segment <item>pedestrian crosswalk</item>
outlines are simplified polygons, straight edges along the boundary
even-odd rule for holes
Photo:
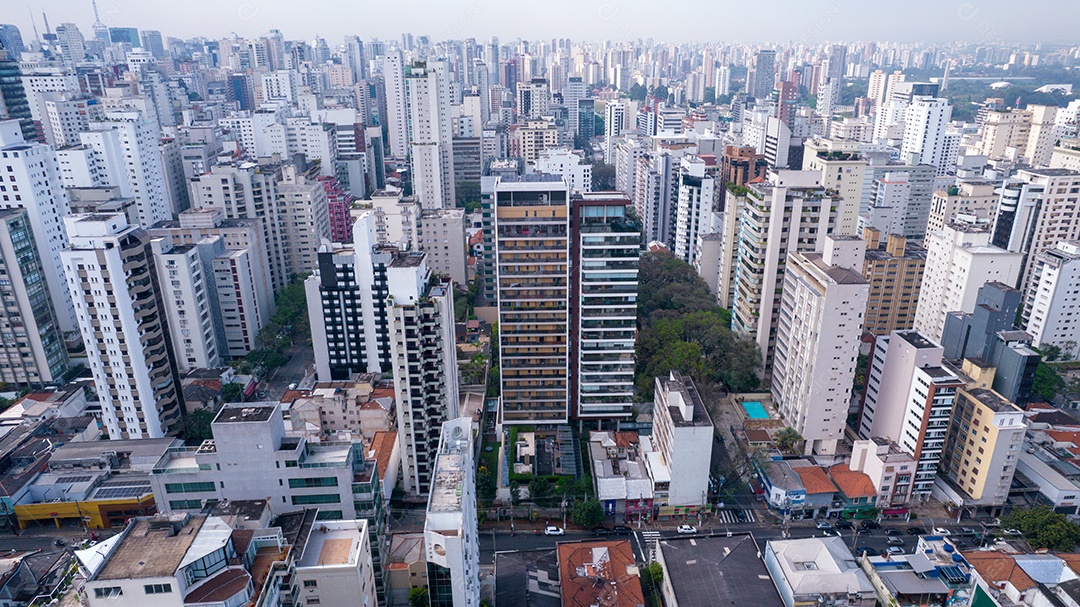
[[[756,522],[756,517],[753,509],[723,509],[716,512],[715,516],[718,522],[729,524],[751,523]],[[744,516],[744,520],[739,519],[737,512],[742,512]]]
[[[661,538],[661,533],[658,531],[649,530],[639,531],[643,550],[646,554],[648,563],[656,560],[656,554],[657,546]]]

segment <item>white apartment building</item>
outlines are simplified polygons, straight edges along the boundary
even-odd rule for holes
[[[739,237],[732,312],[732,327],[734,331],[757,342],[762,353],[764,373],[767,379],[771,376],[772,362],[775,345],[775,326],[779,319],[785,266],[790,252],[824,252],[825,235],[836,233],[836,221],[847,201],[832,198],[820,184],[820,174],[809,171],[779,171],[770,174],[770,182],[750,185],[743,209]]]
[[[997,213],[999,196],[996,191],[1001,182],[974,180],[961,180],[954,186],[944,190],[936,190],[933,196],[926,231],[930,233],[942,231],[945,225],[956,221],[962,216],[967,218],[968,222],[992,225]]]
[[[800,433],[805,441],[806,454],[833,455],[843,437],[863,320],[869,294],[869,282],[860,274],[865,253],[865,241],[855,237],[834,239],[826,236],[825,254],[792,252],[788,255],[779,317],[771,386],[774,402],[788,424]]]
[[[418,249],[427,254],[427,266],[436,273],[450,277],[455,284],[464,286],[468,285],[468,253],[466,249],[466,237],[464,209],[434,209],[423,211],[420,215],[417,234],[419,240]]]
[[[76,319],[71,296],[64,274],[61,252],[67,245],[67,233],[62,219],[69,211],[69,202],[64,188],[55,154],[48,145],[24,141],[18,120],[0,121],[0,176],[4,177],[0,189],[0,209],[25,209],[29,220],[38,257],[42,262],[45,279],[60,328],[67,340],[79,331],[79,324]]]
[[[414,192],[423,209],[453,209],[456,204],[452,142],[451,89],[449,68],[444,61],[417,62],[407,68],[404,79],[408,110],[409,153]]]
[[[171,238],[158,238],[150,241],[154,264],[158,279],[178,370],[184,372],[194,368],[210,368],[220,366],[222,358],[218,346],[219,341],[211,307],[212,285],[209,281],[197,248],[193,245],[174,245]]]
[[[615,166],[616,172],[616,190],[624,192],[632,199],[636,199],[637,173],[640,159],[649,153],[648,147],[640,141],[632,137],[628,137],[612,143],[611,156],[605,156],[605,161]]]
[[[867,161],[857,147],[841,142],[819,139],[812,139],[805,142],[802,171],[817,171],[821,173],[820,183],[822,187],[829,188],[837,191],[839,197],[849,201],[862,201],[866,190],[871,188],[872,181]],[[844,213],[837,218],[837,232],[843,234],[856,234],[860,205],[856,204],[843,206]]]
[[[90,133],[83,134],[83,143],[92,147],[97,155],[108,157],[104,165],[115,168],[119,167],[123,172],[110,174],[110,185],[122,185],[122,195],[136,198],[140,227],[149,228],[152,224],[171,218],[173,207],[169,198],[166,179],[159,148],[159,133],[153,124],[136,112],[111,112],[106,114],[106,120],[90,123]],[[116,145],[106,145],[103,138],[94,133],[103,131],[116,133]]]
[[[432,487],[434,456],[439,446],[439,431],[443,423],[459,417],[457,365],[452,282],[436,278],[427,266],[425,253],[409,253],[396,256],[386,269],[386,332],[390,338],[390,367],[394,378],[398,434],[404,488],[410,495],[419,496],[428,494]]]
[[[950,151],[955,151],[947,141],[946,128],[951,118],[952,108],[946,99],[921,96],[914,96],[906,111],[904,133],[900,156],[907,158],[912,154],[918,155],[918,162],[935,166],[939,175],[945,175],[955,162],[955,154],[950,158]]]
[[[925,243],[927,253],[923,281],[914,321],[914,329],[929,339],[940,340],[943,334],[946,314],[959,311],[968,312],[973,311],[979,287],[988,282],[996,281],[1011,285],[1015,284],[1020,274],[1023,256],[992,245],[990,231],[985,228],[950,223],[942,231],[928,234]]]
[[[592,165],[584,162],[582,156],[578,155],[567,149],[549,149],[541,151],[535,163],[535,172],[559,175],[566,181],[570,188],[571,194],[580,194],[592,191]]]
[[[155,279],[150,240],[145,230],[129,225],[124,214],[107,215],[69,215],[64,218],[71,245],[61,253],[66,284],[70,291],[102,411],[102,419],[110,438],[161,438],[180,416],[182,403],[179,377],[167,324],[163,291]]]
[[[331,238],[328,200],[324,186],[310,173],[300,173],[295,165],[289,164],[282,167],[282,179],[277,183],[275,204],[278,208],[280,221],[279,232],[288,276],[312,272],[317,267],[317,251],[322,242]]]
[[[90,130],[90,123],[102,120],[104,116],[102,106],[95,97],[67,92],[50,92],[39,94],[45,118],[42,122],[47,142],[57,148],[76,145],[80,142],[79,133]]]
[[[714,215],[719,201],[719,186],[713,172],[709,168],[704,160],[696,156],[684,156],[681,160],[677,193],[674,251],[675,256],[693,265],[697,265],[701,247],[700,239],[703,234],[712,232]]]
[[[1064,169],[1040,169],[1021,170],[1016,173],[1017,181],[1006,184],[1001,190],[1001,196],[994,226],[993,244],[1022,255],[1024,266],[1019,282],[1007,283],[1026,291],[1030,282],[1033,257],[1052,248],[1057,242],[1080,239],[1080,214],[1074,212],[1080,197],[1080,172]]]
[[[307,605],[353,605],[357,607],[377,607],[376,580],[373,567],[369,528],[369,521],[362,519],[352,520],[323,520],[313,527],[300,555],[296,557],[296,584],[302,589],[298,597]]]
[[[472,418],[456,418],[443,423],[434,468],[424,527],[424,543],[428,572],[427,579],[429,596],[432,603],[457,607],[477,607],[480,602],[480,563],[474,473]]]
[[[954,370],[941,366],[944,349],[916,331],[894,331],[891,335],[878,337],[872,355],[866,393],[858,429],[859,438],[868,440],[879,436],[897,443],[903,451],[910,454],[916,462],[912,491],[913,498],[926,499],[933,489],[957,392],[965,383]]]
[[[660,507],[662,517],[671,507],[704,506],[708,489],[713,437],[713,424],[692,379],[672,370],[668,377],[655,377],[654,406],[653,450],[646,454],[646,466],[654,487],[654,504]]]
[[[604,159],[609,164],[615,164],[615,148],[618,141],[630,127],[627,118],[627,108],[624,103],[612,100],[607,102],[605,110],[604,133]]]
[[[893,508],[902,508],[910,504],[916,462],[912,455],[903,450],[892,440],[881,437],[872,437],[871,439],[854,441],[849,468],[854,471],[862,472],[870,478],[878,492],[876,507],[882,510]]]
[[[908,205],[911,200],[911,186],[908,173],[904,172],[888,172],[880,179],[874,180],[873,187],[872,202],[868,214],[860,216],[862,227],[875,229],[885,234],[905,235],[907,222],[910,215]]]
[[[404,159],[409,156],[409,114],[405,81],[404,64],[402,51],[397,49],[390,49],[383,55],[382,72],[385,83],[388,116],[387,120],[389,149],[389,155],[395,158]]]
[[[210,289],[210,300],[221,320],[218,338],[219,356],[240,357],[256,347],[256,334],[268,321],[274,309],[274,295],[270,273],[270,264],[261,236],[260,219],[226,219],[221,208],[198,208],[179,213],[179,220],[161,221],[149,230],[151,238],[169,238],[174,245],[193,245],[197,248]]]
[[[1031,281],[1026,292],[1022,313],[1025,331],[1032,336],[1032,343],[1040,347],[1051,345],[1059,347],[1069,356],[1075,356],[1080,342],[1080,316],[1076,315],[1080,307],[1080,240],[1059,241],[1055,247],[1037,255],[1033,261]]]

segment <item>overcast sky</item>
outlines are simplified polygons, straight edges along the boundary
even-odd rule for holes
[[[622,40],[645,38],[674,42],[701,41],[786,42],[857,41],[940,42],[955,41],[1076,43],[1080,38],[1080,0],[524,0],[374,1],[370,0],[98,0],[101,19],[106,25],[161,30],[164,35],[186,38],[194,36],[223,37],[233,32],[251,38],[273,28],[280,29],[287,39],[309,39],[318,34],[334,44],[350,33],[366,38],[397,39],[405,31],[438,39],[499,36],[501,41],[562,37],[578,40]],[[41,14],[45,9],[51,26],[74,21],[88,38],[93,18],[90,0],[0,0],[0,21],[18,25],[27,41],[33,37],[30,16],[32,11],[40,32],[44,32]]]

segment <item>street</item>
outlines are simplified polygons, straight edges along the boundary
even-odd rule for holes
[[[277,369],[266,379],[262,389],[268,390],[269,394],[265,400],[278,402],[291,384],[296,384],[299,388],[306,378],[310,377],[309,383],[314,381],[314,353],[311,347],[305,344],[296,344],[289,351],[291,358],[281,367]]]
[[[635,530],[631,536],[609,535],[596,539],[591,532],[568,531],[562,536],[547,536],[530,531],[520,532],[514,535],[504,531],[480,530],[479,538],[481,565],[491,565],[494,561],[494,554],[498,551],[553,549],[558,542],[590,540],[594,539],[611,540],[627,539],[632,542],[635,554],[643,562],[647,562],[647,546],[649,537],[676,537],[680,536],[672,527],[646,526]],[[847,546],[857,553],[864,547],[872,548],[884,555],[888,547],[885,531],[889,527],[901,529],[902,534],[898,536],[904,543],[901,547],[905,553],[911,553],[917,542],[917,537],[906,532],[906,528],[913,527],[926,530],[919,520],[908,523],[900,522],[882,524],[882,528],[874,530],[862,536],[857,536],[854,529],[840,530]],[[775,524],[728,524],[710,520],[705,525],[697,527],[699,534],[734,533],[752,533],[760,548],[764,550],[765,542],[782,538],[782,527]],[[791,524],[789,538],[796,539],[822,536],[822,532],[806,521]],[[960,534],[961,525],[946,525],[955,540],[958,536],[970,545],[974,544],[973,537]]]

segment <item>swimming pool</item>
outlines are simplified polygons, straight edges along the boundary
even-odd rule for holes
[[[764,419],[770,419],[770,416],[760,401],[744,401],[742,405],[749,419],[759,420]]]

